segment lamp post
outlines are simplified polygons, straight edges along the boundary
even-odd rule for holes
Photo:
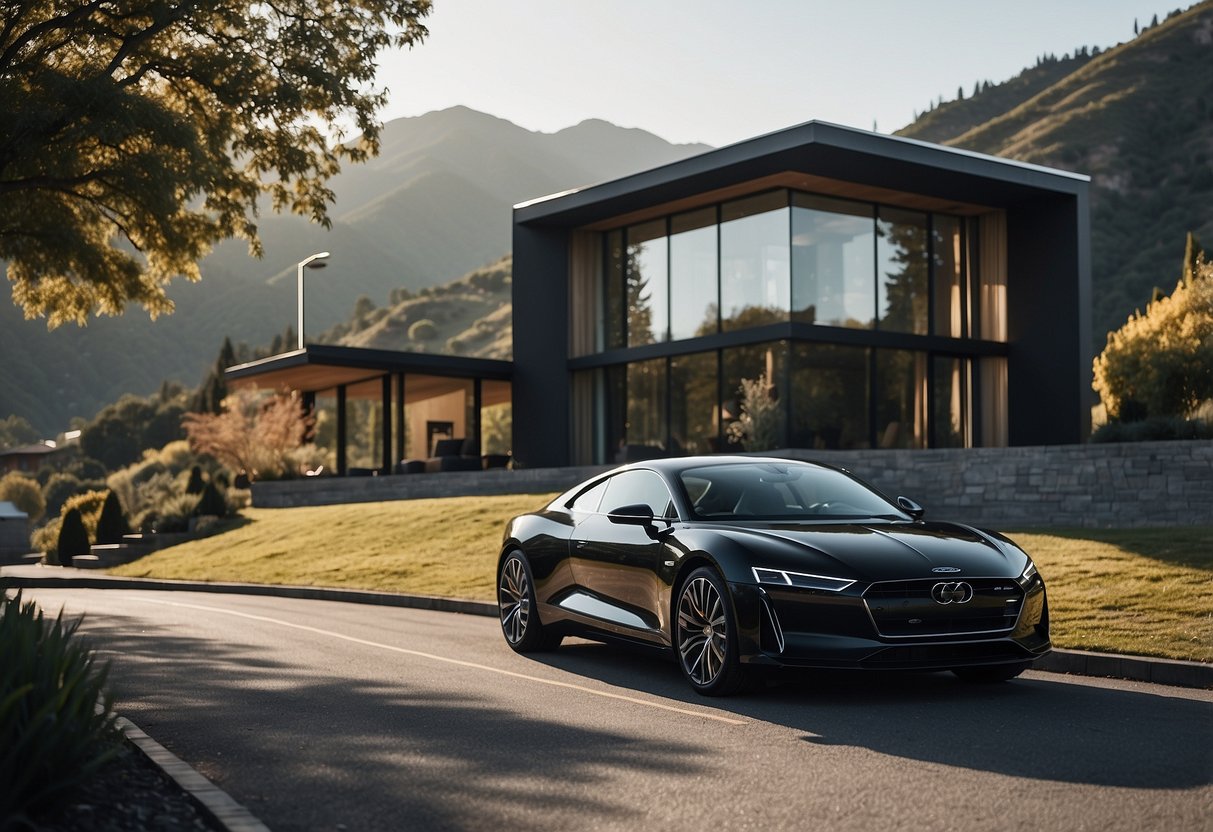
[[[297,264],[298,306],[297,349],[304,349],[304,272],[306,268],[318,269],[326,267],[327,263],[322,262],[329,257],[330,253],[326,251],[313,254]]]

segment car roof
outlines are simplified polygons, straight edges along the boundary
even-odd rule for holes
[[[670,474],[676,474],[688,469],[721,465],[750,464],[756,463],[805,465],[824,469],[841,470],[836,466],[814,461],[775,457],[735,455],[709,455],[665,458],[640,461],[621,466],[607,473],[632,469],[651,469]]]

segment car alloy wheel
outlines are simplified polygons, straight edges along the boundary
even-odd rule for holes
[[[529,565],[521,552],[516,551],[509,554],[501,564],[498,577],[498,594],[500,621],[503,634],[508,644],[516,651],[522,653],[553,649],[559,645],[562,636],[543,627],[534,609],[533,581]]]
[[[499,586],[499,601],[502,629],[506,639],[512,645],[516,645],[524,638],[530,613],[530,586],[522,560],[515,554],[507,559],[502,568]]]
[[[722,695],[734,692],[742,685],[742,670],[737,659],[736,637],[733,632],[732,615],[723,583],[712,569],[704,567],[694,571],[682,585],[679,595],[676,625],[676,648],[683,673],[697,691],[711,695]]]

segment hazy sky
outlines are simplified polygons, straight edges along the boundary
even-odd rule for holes
[[[385,120],[461,104],[497,115],[530,129],[551,132],[591,117],[649,130],[671,141],[722,145],[816,118],[891,133],[940,96],[953,100],[959,84],[969,96],[976,80],[1004,81],[1047,51],[1059,56],[1083,45],[1107,47],[1132,38],[1135,17],[1142,25],[1173,8],[1154,0],[963,0],[837,0],[435,0],[426,42],[414,50],[385,57],[379,77],[392,93]]]

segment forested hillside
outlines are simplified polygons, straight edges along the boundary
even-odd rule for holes
[[[1204,241],[1213,238],[1213,5],[1207,1],[1149,27],[1131,41],[1101,52],[1047,59],[1013,79],[928,111],[898,134],[1083,173],[1092,176],[1091,203],[1094,347],[1101,349],[1108,331],[1121,325],[1136,308],[1144,308],[1155,286],[1170,288],[1178,277],[1186,232],[1193,231]]]

